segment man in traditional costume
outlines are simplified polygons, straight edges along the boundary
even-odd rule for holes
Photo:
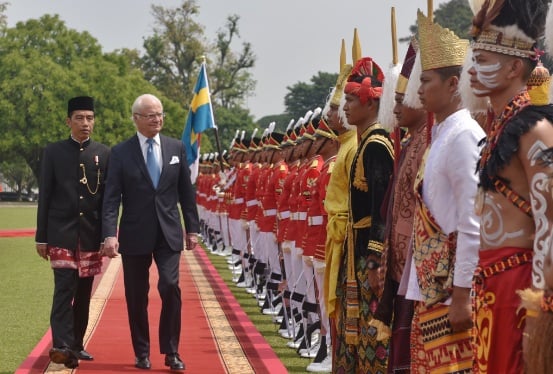
[[[479,221],[474,212],[473,206],[477,183],[474,171],[479,152],[478,142],[484,137],[484,132],[466,109],[462,108],[458,87],[462,66],[469,43],[457,37],[453,32],[434,23],[419,11],[418,20],[421,73],[418,94],[424,108],[435,116],[436,124],[432,127],[431,140],[415,180],[414,248],[406,298],[416,301],[411,334],[411,367],[413,372],[442,373],[461,373],[470,372],[472,368],[471,311],[471,297],[472,276],[477,263],[479,242]]]
[[[304,253],[313,253],[312,257],[304,258],[304,261],[311,261],[314,273],[314,287],[317,292],[317,300],[315,306],[318,310],[320,323],[320,337],[316,344],[312,344],[299,354],[303,357],[315,357],[317,362],[322,362],[328,354],[327,345],[327,336],[330,336],[330,325],[325,303],[324,294],[325,245],[327,234],[326,227],[328,220],[324,205],[329,180],[332,174],[334,163],[339,144],[335,132],[329,128],[325,120],[321,117],[315,131],[315,140],[313,146],[323,161],[319,176],[311,189],[311,200],[307,212],[308,225],[303,241]],[[306,371],[313,371],[313,366],[309,365]]]
[[[543,34],[548,1],[511,0],[507,1],[485,1],[473,20],[473,62],[470,68],[472,91],[476,96],[489,98],[490,106],[486,128],[486,142],[478,165],[479,177],[479,192],[475,208],[481,219],[479,263],[475,276],[475,367],[481,373],[524,372],[523,343],[525,332],[541,334],[541,326],[535,326],[536,330],[532,330],[535,315],[520,307],[517,290],[533,287],[542,290],[546,285],[543,268],[550,245],[553,226],[553,201],[550,184],[553,169],[546,149],[553,147],[553,107],[549,104],[547,89],[541,94],[541,100],[533,100],[527,89],[528,80],[542,53],[537,48],[537,41]],[[544,74],[542,79],[549,80],[549,74]]]
[[[382,295],[375,317],[374,325],[382,331],[381,339],[387,339],[391,337],[388,367],[388,373],[410,373],[410,336],[411,326],[414,309],[413,301],[405,299],[405,289],[399,290],[399,285],[404,271],[405,264],[411,244],[415,206],[414,186],[415,178],[421,164],[423,156],[427,146],[426,112],[421,108],[415,108],[408,105],[405,100],[407,85],[416,59],[417,41],[412,39],[406,54],[395,89],[395,104],[393,111],[397,121],[397,128],[394,134],[400,135],[394,140],[401,144],[393,144],[396,152],[395,157],[394,177],[391,185],[386,228],[386,239],[382,259],[382,265],[379,269],[380,286],[383,290]],[[401,140],[401,132],[404,128],[407,132]],[[391,332],[389,326],[391,322]]]
[[[101,241],[102,226],[101,222],[106,170],[110,151],[108,147],[90,139],[95,123],[93,98],[86,96],[69,99],[66,123],[71,132],[70,138],[49,145],[45,148],[41,162],[40,190],[37,217],[36,248],[38,253],[42,258],[50,260],[54,275],[54,293],[50,321],[52,333],[53,347],[48,354],[53,362],[63,364],[70,369],[78,366],[78,360],[93,360],[92,356],[84,350],[84,337],[88,323],[90,301],[94,276],[100,273],[102,268]]]
[[[351,169],[349,191],[349,202],[346,247],[342,262],[336,294],[339,307],[336,320],[337,328],[333,363],[335,371],[345,373],[382,373],[386,372],[387,354],[387,345],[376,340],[376,329],[368,325],[378,305],[378,298],[375,290],[377,286],[377,275],[384,239],[384,218],[381,213],[381,209],[393,169],[393,148],[388,134],[377,121],[384,74],[378,65],[369,56],[358,60],[355,64],[344,88],[345,100],[344,110],[348,123],[356,128],[359,145]]]
[[[328,221],[326,228],[327,234],[325,245],[325,260],[322,301],[320,299],[321,309],[325,308],[330,320],[330,328],[326,333],[327,352],[320,350],[313,363],[308,366],[307,370],[313,372],[332,371],[332,343],[335,339],[336,297],[336,290],[342,258],[348,218],[348,194],[350,169],[357,147],[357,138],[355,129],[345,127],[346,119],[343,110],[344,103],[343,94],[344,86],[353,66],[346,64],[345,43],[342,39],[342,44],[340,56],[340,72],[335,86],[332,91],[323,111],[323,115],[328,125],[337,135],[337,140],[340,144],[329,180],[324,205]]]

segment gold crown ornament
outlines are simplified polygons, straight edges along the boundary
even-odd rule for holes
[[[417,20],[419,35],[419,44],[421,56],[422,71],[447,67],[463,65],[467,49],[469,45],[469,41],[458,37],[454,32],[433,22],[418,9]]]

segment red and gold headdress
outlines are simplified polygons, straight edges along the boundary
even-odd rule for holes
[[[370,99],[379,99],[382,95],[383,90],[382,86],[384,81],[384,75],[381,68],[375,63],[371,57],[365,57],[357,61],[350,74],[344,90],[345,94],[351,94],[359,97],[361,103],[364,104]]]
[[[331,139],[337,139],[337,137],[336,132],[329,127],[324,118],[321,117],[317,124],[315,131],[315,137],[325,137]]]

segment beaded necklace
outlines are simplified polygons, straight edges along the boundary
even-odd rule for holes
[[[478,166],[481,181],[485,174],[485,169],[490,158],[497,145],[506,124],[522,110],[531,104],[529,93],[525,90],[515,96],[509,104],[504,109],[500,116],[494,118],[494,114],[491,108],[488,112],[488,119],[486,127],[487,138],[481,156]],[[531,206],[527,201],[496,177],[497,176],[486,176],[492,180],[496,190],[528,216],[532,217]],[[475,201],[475,214],[481,215],[484,208],[485,193],[483,187],[479,186]]]
[[[500,116],[494,118],[493,111],[489,110],[488,115],[488,122],[485,129],[487,134],[489,134],[486,140],[486,143],[482,151],[482,154],[479,165],[479,169],[483,170],[487,164],[488,161],[498,142],[506,123],[512,118],[518,114],[521,110],[530,105],[530,97],[527,91],[525,90],[515,96],[512,100],[504,109]]]

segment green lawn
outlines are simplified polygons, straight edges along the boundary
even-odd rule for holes
[[[12,373],[28,355],[49,328],[49,316],[53,287],[53,278],[49,263],[40,258],[36,253],[34,243],[34,238],[29,237],[23,238],[0,238],[0,373]],[[26,203],[16,204],[0,203],[0,228],[31,228],[36,226],[36,205]]]
[[[26,238],[0,238],[0,374],[13,373],[42,337],[49,327],[49,316],[53,287],[53,278],[49,264],[36,254],[33,237]],[[209,254],[210,259],[244,310],[255,325],[275,351],[290,373],[303,373],[310,360],[301,358],[294,351],[286,346],[287,341],[279,336],[277,332],[278,326],[272,322],[271,317],[261,314],[254,298],[234,285],[230,272],[227,268],[226,258]],[[23,228],[31,228],[36,226],[36,205],[28,204],[10,204],[0,203],[0,229]]]
[[[28,228],[32,228],[36,227],[36,211],[37,207],[36,203],[10,203],[0,202],[0,229]]]
[[[280,327],[272,322],[272,317],[262,314],[255,298],[243,289],[236,287],[232,279],[231,273],[228,269],[225,257],[211,254],[209,250],[206,250],[209,258],[245,312],[270,345],[286,367],[289,373],[305,373],[308,366],[312,359],[301,358],[294,349],[288,348],[285,344],[289,341],[279,336],[277,329]]]

